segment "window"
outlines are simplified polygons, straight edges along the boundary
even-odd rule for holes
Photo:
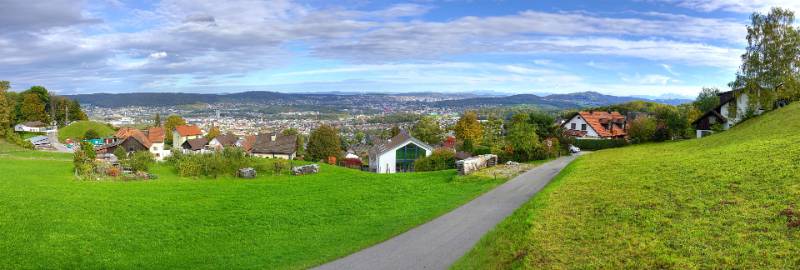
[[[571,128],[572,130],[576,130],[576,123],[571,123]]]
[[[587,125],[585,124],[581,124],[581,129],[582,131],[586,131],[587,129]]]
[[[396,172],[409,172],[413,171],[414,161],[420,157],[424,157],[426,153],[425,149],[423,149],[412,143],[410,143],[403,147],[396,150],[396,166],[395,168]]]

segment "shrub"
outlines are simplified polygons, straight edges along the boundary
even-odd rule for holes
[[[180,176],[187,177],[198,177],[202,176],[215,178],[222,175],[236,176],[239,169],[247,167],[253,167],[254,164],[258,164],[263,162],[255,162],[253,158],[247,157],[241,149],[235,148],[226,148],[222,151],[205,154],[184,154],[177,151],[173,151],[173,155],[167,159],[167,163],[172,165]],[[255,170],[264,172],[267,168],[260,166]]]
[[[583,139],[581,140],[575,140],[572,144],[578,147],[582,150],[587,150],[591,151],[620,147],[628,145],[627,141],[623,139]]]
[[[84,133],[83,138],[84,139],[96,139],[101,137],[98,132],[93,129],[89,129]]]
[[[276,159],[272,160],[273,165],[272,168],[273,174],[277,174],[276,175],[280,174],[285,170],[289,169],[289,162],[288,160],[280,159]]]
[[[137,151],[130,156],[124,163],[128,167],[135,172],[148,172],[150,167],[155,161],[153,156],[150,152],[146,151]]]
[[[5,139],[9,142],[24,148],[29,149],[34,149],[34,145],[31,142],[24,139],[11,128],[7,128],[4,135]]]
[[[453,151],[446,149],[436,149],[431,156],[421,158],[417,159],[414,163],[414,171],[434,171],[451,169],[455,169],[455,154]]]

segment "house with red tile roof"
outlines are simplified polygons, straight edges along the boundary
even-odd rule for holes
[[[579,139],[604,139],[625,138],[627,135],[627,120],[625,116],[617,112],[597,111],[581,111],[567,121],[562,124],[566,134]]]
[[[189,140],[197,139],[203,136],[203,131],[198,127],[194,125],[181,125],[183,126],[178,126],[172,131],[173,135],[173,148],[177,148],[179,149],[182,147],[183,143]]]
[[[123,147],[126,152],[145,151],[151,152],[156,160],[162,160],[170,154],[170,152],[164,149],[165,133],[163,128],[159,127],[152,127],[143,131],[138,129],[127,127],[123,127],[116,132],[112,141],[108,144],[99,147],[97,152],[106,153],[112,153],[119,147]]]

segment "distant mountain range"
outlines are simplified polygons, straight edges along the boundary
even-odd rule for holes
[[[582,92],[566,94],[553,94],[544,96],[540,96],[529,94],[523,94],[499,97],[481,97],[442,101],[436,103],[441,106],[466,107],[489,106],[500,106],[529,105],[559,109],[604,106],[635,101],[645,101],[654,102],[672,105],[677,105],[692,102],[690,99],[651,99],[639,97],[624,97],[608,95],[590,91],[588,92]]]
[[[560,109],[603,106],[639,100],[675,105],[692,101],[688,99],[651,99],[640,97],[624,97],[608,95],[595,92],[584,92],[565,94],[554,94],[542,96],[531,94],[524,94],[500,96],[480,96],[472,94],[446,93],[435,93],[431,92],[421,93],[388,94],[372,93],[361,94],[349,93],[286,93],[259,91],[224,94],[166,93],[131,93],[111,94],[105,93],[70,95],[66,97],[75,99],[82,103],[103,107],[148,106],[172,106],[202,103],[218,103],[233,102],[256,103],[305,103],[324,104],[333,105],[347,103],[368,102],[377,100],[386,101],[386,97],[407,97],[411,96],[428,97],[447,100],[432,102],[437,106],[466,107],[528,105],[554,109]]]

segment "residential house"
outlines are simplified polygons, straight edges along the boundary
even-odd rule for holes
[[[577,139],[605,139],[624,138],[628,135],[626,131],[627,125],[627,118],[618,112],[602,111],[582,111],[560,125],[566,130],[566,134]]]
[[[101,154],[110,153],[114,153],[116,149],[121,147],[127,153],[142,151],[149,151],[152,144],[145,134],[138,129],[130,128],[122,128],[115,133],[113,142],[97,147],[96,152]]]
[[[277,133],[271,133],[269,134],[261,134],[255,137],[249,152],[254,156],[259,157],[270,158],[293,159],[296,157],[297,141],[297,135],[284,135]]]
[[[165,149],[165,141],[166,135],[164,127],[151,127],[146,130],[146,134],[148,139],[151,143],[149,150],[154,156],[156,160],[160,161],[169,156],[171,153],[169,150]]]
[[[208,138],[202,137],[198,137],[200,138],[186,140],[181,146],[181,149],[183,149],[184,153],[204,153],[206,152],[206,148],[209,142]]]
[[[197,139],[203,136],[203,132],[199,127],[192,125],[181,125],[183,126],[178,126],[172,131],[173,135],[173,148],[181,148],[184,143],[188,140]]]
[[[716,126],[722,130],[726,130],[730,128],[743,120],[749,112],[750,108],[749,99],[748,95],[742,90],[732,90],[734,91],[723,92],[718,94],[720,101],[720,105],[705,113],[691,124],[696,128],[696,132],[697,139],[712,133]],[[757,115],[764,112],[763,108],[759,105],[752,113]]]
[[[46,124],[42,122],[38,121],[32,121],[28,122],[22,123],[15,125],[14,130],[17,132],[34,132],[38,133],[43,132],[47,132],[48,128]]]
[[[227,134],[223,135],[220,135],[211,140],[208,144],[208,148],[215,151],[224,149],[226,147],[236,147],[239,141],[239,137],[233,134]]]
[[[409,172],[413,171],[414,161],[422,157],[430,156],[435,148],[411,136],[405,131],[401,131],[399,134],[392,138],[383,142],[375,144],[369,151],[369,167],[371,172],[384,173]]]

